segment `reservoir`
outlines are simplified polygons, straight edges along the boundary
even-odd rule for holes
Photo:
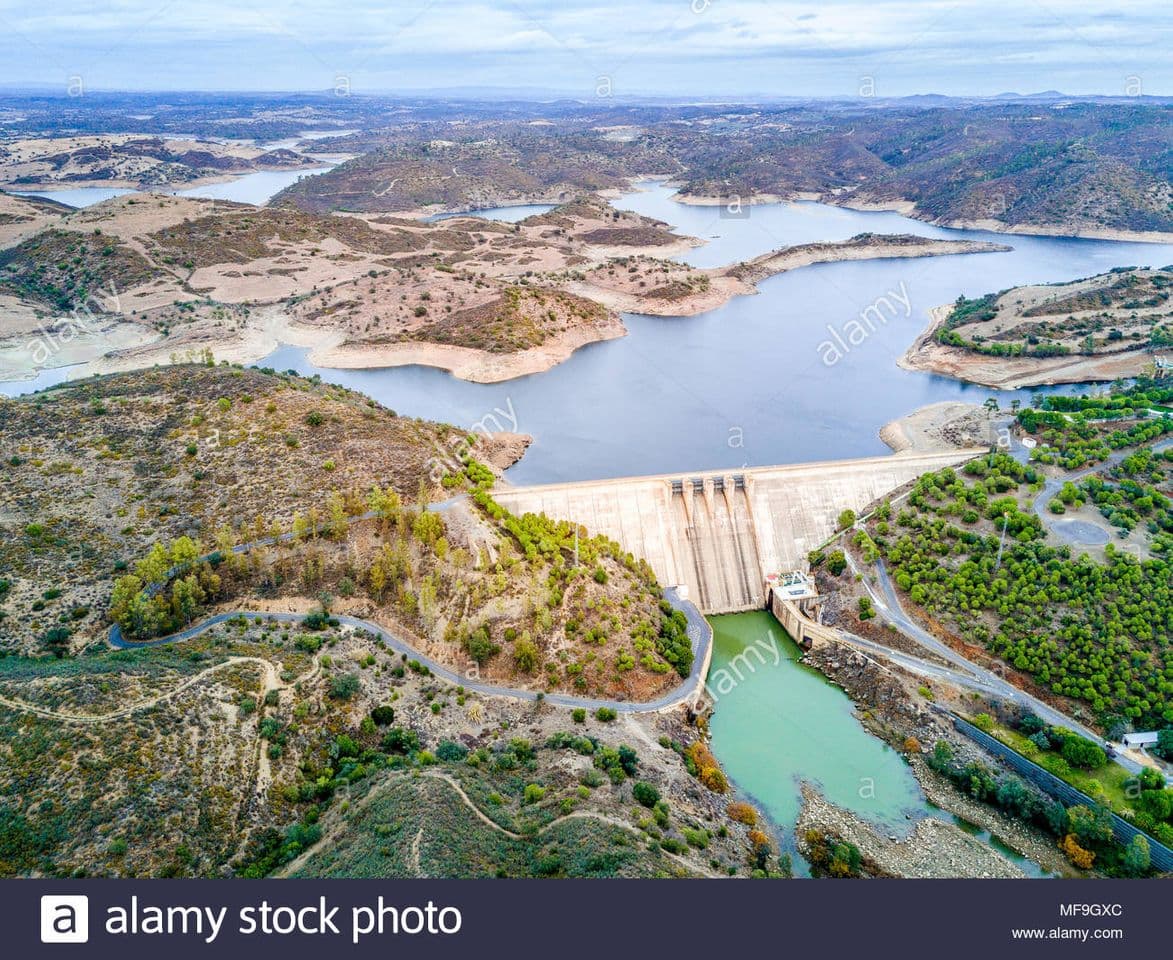
[[[464,382],[441,370],[418,366],[365,370],[320,369],[307,361],[305,349],[282,347],[258,364],[313,375],[360,390],[401,413],[469,427],[476,424],[531,434],[535,440],[524,459],[508,472],[512,483],[527,484],[811,461],[887,454],[878,432],[885,423],[928,403],[951,400],[980,403],[995,392],[1004,407],[1040,391],[998,392],[932,374],[903,370],[896,363],[927,323],[931,307],[1023,283],[1066,281],[1122,266],[1173,263],[1173,246],[941,229],[894,213],[853,211],[816,203],[782,203],[751,207],[747,216],[729,218],[718,208],[678,204],[670,187],[655,183],[648,189],[620,196],[614,203],[658,218],[708,242],[681,257],[695,264],[731,263],[792,243],[842,239],[864,232],[889,232],[1000,241],[1015,248],[1005,253],[830,263],[803,268],[765,280],[757,295],[738,297],[714,311],[691,317],[624,316],[629,336],[587,346],[550,371],[496,384]],[[828,367],[818,346],[881,297],[894,293],[906,300],[873,335]],[[6,394],[28,392],[62,379],[60,371],[48,371],[37,379],[0,385]],[[513,208],[480,212],[486,216],[514,216]]]
[[[628,337],[589,345],[550,371],[496,384],[466,383],[441,370],[417,366],[371,370],[330,370],[307,363],[305,349],[281,348],[260,364],[314,375],[367,393],[399,412],[468,427],[481,422],[530,434],[536,439],[524,459],[508,472],[512,483],[526,484],[860,457],[888,453],[877,432],[887,422],[926,404],[950,400],[980,403],[995,392],[1004,407],[1013,399],[1028,400],[1036,391],[999,392],[928,373],[905,371],[896,363],[927,323],[931,307],[1019,284],[1070,280],[1120,266],[1173,263],[1173,246],[941,229],[894,213],[853,211],[816,203],[782,203],[750,208],[748,217],[722,218],[719,209],[674,202],[671,188],[658,184],[614,202],[665,221],[708,242],[680,257],[697,265],[733,263],[788,244],[846,238],[869,231],[997,241],[1015,248],[1005,253],[830,263],[799,269],[764,280],[757,295],[738,297],[718,309],[690,318],[625,314]],[[873,335],[829,367],[818,345],[880,298],[895,292],[908,300]]]
[[[304,177],[319,174],[337,165],[337,158],[323,156],[313,158],[322,162],[322,166],[295,170],[261,170],[245,174],[228,181],[189,188],[157,188],[154,192],[167,193],[186,197],[232,201],[260,206],[266,203],[279,192]],[[88,187],[18,192],[12,191],[15,195],[43,197],[74,207],[87,207],[111,198],[139,192],[135,190],[122,188]]]

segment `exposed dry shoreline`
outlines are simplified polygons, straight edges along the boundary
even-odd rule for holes
[[[423,342],[404,342],[389,344],[340,344],[313,350],[308,357],[315,365],[341,369],[359,369],[419,365],[443,369],[460,379],[481,383],[496,383],[547,371],[570,357],[576,350],[593,343],[619,338],[628,332],[619,317],[615,317],[608,323],[572,329],[551,337],[537,347],[511,354],[502,354],[460,346]]]
[[[879,438],[896,453],[912,452],[924,453],[982,446],[990,441],[991,428],[988,414],[981,405],[955,401],[944,401],[925,406],[886,424],[879,431]]]
[[[876,200],[810,192],[797,192],[787,195],[760,193],[736,197],[736,202],[742,206],[811,201],[863,212],[895,212],[913,219],[941,227],[1035,236],[1070,237],[1165,244],[1173,243],[1173,231],[1135,231],[1084,225],[1073,226],[1061,224],[1010,224],[994,219],[967,220],[935,219],[921,213],[914,202],[900,199]],[[674,201],[693,206],[721,206],[734,201],[734,196],[675,194]]]
[[[128,370],[210,350],[216,359],[242,363],[257,362],[282,344],[311,347],[310,361],[325,368],[358,369],[419,365],[445,369],[460,379],[485,383],[500,382],[549,370],[586,345],[627,335],[620,313],[627,312],[666,316],[692,316],[720,307],[735,296],[757,293],[757,284],[771,276],[810,265],[851,260],[924,257],[1009,250],[1000,244],[970,241],[946,241],[903,235],[867,235],[845,241],[800,245],[771,252],[740,264],[698,272],[708,276],[708,286],[676,299],[659,299],[579,281],[564,284],[564,290],[591,299],[607,308],[608,320],[569,328],[531,349],[505,354],[468,347],[412,340],[390,343],[348,342],[341,331],[303,324],[288,316],[281,302],[259,309],[255,318],[240,330],[163,339],[135,324],[123,323],[133,334],[120,338],[116,352],[101,351],[102,339],[79,342],[67,356],[64,351],[49,364],[22,365],[21,356],[28,357],[28,336],[14,336],[0,342],[0,379],[26,379],[36,374],[32,370],[78,364],[76,376]],[[696,246],[703,241],[683,236],[676,244],[623,249],[624,255],[658,256]],[[609,248],[596,248],[600,260],[617,253]]]
[[[829,803],[810,784],[803,784],[803,807],[795,829],[802,848],[802,837],[808,829],[840,838],[855,845],[862,854],[869,873],[879,876],[906,878],[989,878],[1020,879],[1026,876],[1018,867],[954,824],[931,818],[921,819],[907,837],[880,834],[871,824]]]
[[[938,343],[934,337],[953,309],[951,304],[931,308],[929,323],[897,363],[903,369],[930,372],[1000,390],[1012,390],[1043,385],[1089,382],[1110,382],[1119,378],[1139,375],[1149,356],[1144,349],[1140,349],[1096,356],[1071,355],[1041,358],[1025,358],[993,357]]]
[[[860,260],[925,257],[975,253],[1006,252],[1013,249],[1007,245],[982,241],[953,240],[939,240],[908,235],[889,235],[875,234],[840,242],[812,243],[772,251],[730,268],[727,272],[751,284],[756,284],[771,276],[805,266],[823,263]]]

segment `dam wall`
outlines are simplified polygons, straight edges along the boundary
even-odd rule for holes
[[[607,535],[652,565],[662,585],[686,587],[688,597],[706,614],[765,608],[767,574],[807,568],[806,555],[835,533],[839,514],[849,508],[857,512],[923,473],[960,464],[983,450],[960,450],[943,453],[895,455],[860,459],[498,489],[493,497],[513,513],[543,513],[551,518],[578,522],[592,532]]]

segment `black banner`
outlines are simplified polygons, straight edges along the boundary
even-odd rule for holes
[[[319,881],[80,880],[76,881],[7,881],[0,885],[5,956],[117,957],[121,960],[200,957],[399,957],[456,958],[484,949],[491,957],[621,958],[639,956],[725,957],[738,955],[845,957],[855,951],[936,953],[945,958],[1007,956],[1100,956],[1112,951],[1162,949],[1168,942],[1168,887],[1156,881],[1045,882],[1041,881],[481,881],[341,880]]]

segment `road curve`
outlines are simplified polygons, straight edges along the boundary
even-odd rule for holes
[[[878,560],[874,567],[880,590],[876,590],[865,576],[862,581],[883,620],[891,624],[908,638],[936,654],[945,658],[981,684],[983,690],[1027,708],[1048,723],[1069,729],[1113,752],[1115,761],[1133,773],[1139,773],[1141,765],[1117,753],[1105,739],[1091,729],[987,669],[971,662],[914,622],[903,609],[882,560]]]
[[[688,634],[692,645],[693,661],[691,674],[673,690],[652,701],[637,702],[581,697],[558,693],[547,693],[489,683],[461,673],[428,657],[378,624],[354,617],[341,615],[335,617],[341,624],[366,631],[380,638],[391,649],[415,659],[440,678],[478,693],[533,702],[539,701],[565,707],[581,707],[593,710],[604,707],[626,714],[658,712],[681,703],[698,693],[705,681],[702,675],[713,631],[695,605],[681,597],[674,587],[664,590],[664,597],[688,618]],[[126,639],[118,623],[111,626],[109,644],[116,649],[137,649],[178,643],[195,638],[215,626],[240,618],[286,623],[299,623],[306,617],[303,613],[241,611],[219,613],[170,636],[137,643]]]

